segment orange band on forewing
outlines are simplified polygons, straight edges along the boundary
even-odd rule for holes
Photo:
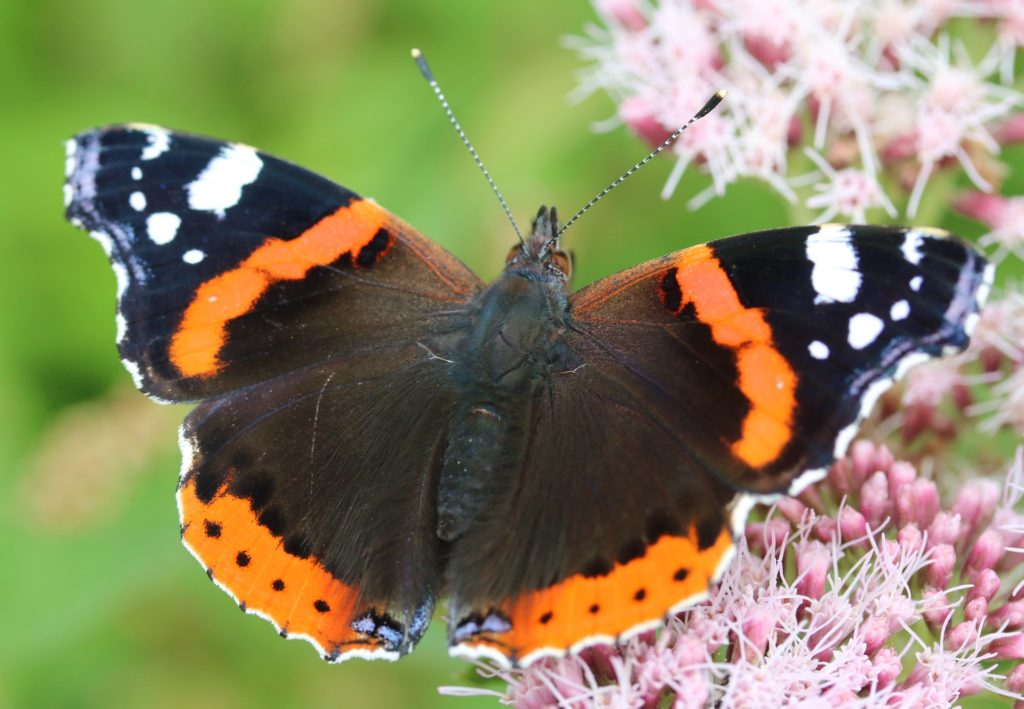
[[[272,284],[278,281],[302,279],[313,267],[329,265],[348,253],[355,259],[361,249],[369,244],[388,219],[388,213],[368,200],[355,200],[321,220],[294,239],[286,240],[270,237],[236,268],[203,283],[186,309],[170,344],[170,359],[183,376],[209,376],[216,373],[221,365],[219,354],[226,341],[228,322],[250,311]]]
[[[510,622],[511,629],[504,633],[479,635],[461,642],[462,647],[469,649],[492,648],[516,661],[531,661],[530,655],[540,650],[568,650],[584,640],[613,639],[644,624],[661,620],[671,608],[679,610],[690,600],[699,599],[706,591],[722,560],[733,549],[729,531],[723,528],[714,543],[706,549],[699,549],[695,528],[687,537],[663,536],[648,548],[643,556],[623,564],[617,564],[605,576],[589,577],[577,574],[549,588],[525,594],[500,609]]]
[[[248,500],[228,494],[224,485],[206,505],[197,497],[193,480],[179,490],[184,542],[218,583],[249,611],[264,614],[289,635],[305,635],[315,641],[326,654],[353,646],[372,649],[378,642],[353,630],[351,624],[358,610],[356,590],[338,581],[314,560],[296,557],[286,552],[281,541],[259,524]]]
[[[760,310],[744,307],[727,274],[709,246],[703,245],[686,250],[675,263],[677,283],[681,293],[680,310],[688,304],[693,304],[698,319],[710,327],[715,342],[734,351],[739,378],[738,386],[750,402],[750,409],[743,423],[741,437],[732,446],[733,453],[751,467],[762,467],[776,459],[791,438],[791,424],[795,403],[796,376],[787,361],[774,347],[771,329]]]

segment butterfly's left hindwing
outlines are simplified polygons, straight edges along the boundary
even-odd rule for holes
[[[441,543],[436,534],[437,462],[443,451],[452,394],[428,352],[412,343],[394,350],[344,358],[303,369],[200,405],[188,416],[181,432],[184,461],[178,496],[184,542],[211,576],[244,610],[270,619],[283,635],[311,640],[325,658],[336,661],[355,656],[395,659],[413,648],[428,623],[442,583]]]

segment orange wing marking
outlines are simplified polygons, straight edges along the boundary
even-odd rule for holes
[[[739,387],[752,404],[743,423],[741,436],[732,446],[733,453],[753,468],[763,467],[777,458],[791,438],[791,423],[796,404],[795,398],[796,376],[786,360],[773,345],[771,328],[760,310],[743,306],[728,276],[708,245],[704,245],[685,250],[675,262],[676,278],[681,294],[681,301],[677,314],[688,304],[692,304],[700,321],[710,326],[713,337],[717,343],[734,351],[739,375]]]
[[[362,609],[357,607],[358,595],[357,590],[338,581],[314,560],[300,558],[285,552],[281,541],[259,524],[248,500],[228,493],[224,484],[207,505],[197,497],[194,480],[189,480],[178,492],[184,543],[218,585],[234,598],[245,611],[269,619],[284,637],[307,639],[326,660],[339,661],[351,656],[396,660],[399,653],[384,648],[379,639],[356,632],[350,625]]]
[[[526,666],[543,657],[558,656],[597,644],[608,644],[659,625],[665,617],[703,599],[709,586],[724,569],[733,549],[730,532],[724,528],[709,548],[699,549],[696,529],[692,527],[688,536],[664,536],[648,548],[643,556],[624,564],[617,564],[605,575],[591,578],[578,573],[549,588],[525,594],[497,609],[510,628],[504,633],[481,632],[452,646],[451,655],[490,658],[504,664]]]
[[[329,265],[346,254],[352,254],[354,263],[361,249],[369,245],[390,218],[387,212],[368,200],[355,200],[318,222],[296,238],[289,240],[270,237],[236,268],[203,283],[187,308],[170,344],[170,360],[184,376],[212,377],[220,368],[219,352],[226,342],[228,322],[250,311],[265,292],[277,281],[302,279],[313,267]],[[395,236],[388,233],[389,243],[385,250],[393,243]]]

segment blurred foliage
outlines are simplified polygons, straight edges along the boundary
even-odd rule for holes
[[[240,615],[180,546],[173,493],[178,469],[175,428],[184,408],[160,408],[132,392],[114,348],[114,280],[100,248],[62,219],[63,140],[80,130],[108,122],[145,121],[252,144],[328,175],[390,208],[490,278],[499,272],[513,233],[409,57],[411,46],[423,48],[464,125],[523,224],[543,202],[570,213],[643,154],[641,144],[622,131],[595,136],[589,126],[613,110],[604,97],[568,106],[579,62],[560,42],[592,17],[587,3],[469,3],[458,0],[293,0],[156,1],[151,3],[0,0],[0,76],[6,108],[0,114],[3,169],[0,173],[0,613],[0,706],[217,706],[491,706],[493,701],[438,697],[436,686],[471,683],[469,665],[447,658],[441,614],[419,649],[396,665],[356,661],[329,667],[305,643],[280,641],[265,622]],[[720,235],[787,223],[787,208],[761,184],[741,184],[694,215],[684,209],[685,198],[663,203],[657,196],[671,163],[658,160],[584,218],[567,239],[578,258],[577,286],[645,259]],[[677,193],[692,194],[705,183],[696,173],[684,179]],[[963,232],[977,234],[976,225],[957,223]]]

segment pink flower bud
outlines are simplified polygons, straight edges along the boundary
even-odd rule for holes
[[[1006,687],[1009,691],[1024,695],[1024,665],[1017,665],[1008,675],[1006,681]]]
[[[881,157],[884,162],[889,164],[909,159],[915,157],[917,150],[918,137],[916,132],[911,132],[894,138],[884,145],[881,151]]]
[[[869,654],[873,654],[879,651],[883,646],[885,642],[891,635],[888,622],[885,618],[875,616],[867,619],[860,627],[860,634],[861,638],[865,644],[865,652]]]
[[[989,226],[994,226],[1002,222],[1011,204],[1009,199],[997,194],[988,194],[981,192],[973,191],[964,194],[954,201],[953,205],[955,209],[968,216]]]
[[[783,497],[777,504],[777,508],[782,515],[794,525],[799,525],[804,513],[807,509],[805,505],[795,498],[789,497]]]
[[[852,450],[857,448],[863,441],[856,441],[851,448],[851,453],[847,456],[836,461],[830,468],[827,475],[827,481],[830,489],[833,495],[836,499],[840,499],[845,496],[849,495],[853,488],[851,484],[851,479],[853,463],[851,461]]]
[[[951,544],[940,544],[932,548],[930,558],[931,564],[924,569],[925,578],[927,583],[935,589],[944,589],[948,587],[956,564],[956,550]]]
[[[900,529],[897,535],[897,540],[903,549],[905,554],[915,553],[920,550],[923,544],[923,536],[918,527],[914,524],[908,524]]]
[[[992,570],[995,565],[1002,557],[1005,551],[1005,545],[1002,537],[995,529],[988,529],[979,536],[968,555],[963,574],[970,577],[983,570]]]
[[[813,531],[815,538],[822,542],[830,542],[835,539],[838,527],[837,523],[832,517],[818,517],[813,524]]]
[[[962,526],[960,516],[943,511],[938,513],[929,527],[927,531],[928,539],[928,545],[931,547],[944,544],[955,545],[961,540]]]
[[[1004,659],[1011,659],[1020,660],[1024,659],[1024,633],[1019,633],[1011,636],[993,641],[988,648],[991,651],[996,653],[997,657]]]
[[[954,626],[945,636],[945,648],[951,651],[956,651],[962,649],[975,642],[978,636],[977,626],[971,621],[964,621]]]
[[[945,591],[933,588],[926,588],[922,594],[922,614],[927,623],[933,628],[941,628],[952,613],[953,609],[947,596]]]
[[[973,576],[973,586],[969,591],[967,597],[969,599],[982,598],[987,602],[992,600],[998,592],[1001,584],[1001,580],[998,574],[992,569],[983,569]]]
[[[917,471],[911,464],[903,461],[899,461],[892,464],[887,471],[890,498],[895,500],[900,489],[913,483],[917,477]]]
[[[1005,604],[989,614],[988,621],[991,626],[998,628],[1004,627],[1009,630],[1016,630],[1024,628],[1024,600],[1014,600]]]
[[[867,523],[863,515],[857,510],[848,506],[844,506],[839,513],[839,528],[844,542],[850,541],[864,537],[867,533]]]
[[[982,622],[987,617],[988,611],[988,602],[985,598],[979,597],[968,601],[965,605],[964,610],[964,616],[966,620]]]
[[[769,69],[772,69],[789,58],[791,51],[789,44],[784,38],[760,33],[747,33],[744,38],[744,43],[748,52]]]
[[[775,618],[773,613],[767,610],[755,610],[750,616],[742,621],[742,631],[743,637],[738,639],[734,647],[735,653],[749,662],[755,662],[761,659],[767,646],[768,640],[775,629]]]
[[[760,552],[768,548],[780,548],[791,533],[792,529],[789,523],[779,518],[775,518],[762,522],[753,522],[747,525],[744,535],[751,550]]]
[[[880,470],[885,470],[884,466],[879,466],[878,461],[880,450],[874,443],[866,440],[857,440],[852,444],[848,457],[850,462],[849,479],[851,489],[856,489],[862,486],[869,477]]]
[[[864,484],[861,489],[861,511],[871,528],[876,529],[880,527],[884,521],[890,517],[892,511],[890,502],[888,481],[884,473],[879,471],[872,475]]]
[[[657,119],[649,103],[640,96],[632,96],[625,99],[619,107],[619,115],[626,126],[652,148],[657,147],[669,137],[673,131],[663,126]]]
[[[1006,145],[1024,142],[1024,113],[1016,113],[996,129],[996,137],[999,143]]]
[[[966,533],[971,534],[980,526],[988,523],[999,500],[999,486],[993,481],[982,479],[978,479],[967,482],[962,488],[950,510],[955,514],[959,514],[966,528]]]
[[[797,545],[796,560],[798,578],[797,589],[799,593],[813,599],[820,599],[825,591],[827,583],[827,577],[832,557],[827,547],[819,541],[811,541]]]
[[[873,671],[878,687],[883,688],[889,686],[901,674],[903,667],[899,657],[894,649],[887,647],[881,647],[872,658]]]
[[[927,527],[933,520],[941,505],[937,486],[933,481],[918,478],[911,486],[915,520],[920,527]]]

